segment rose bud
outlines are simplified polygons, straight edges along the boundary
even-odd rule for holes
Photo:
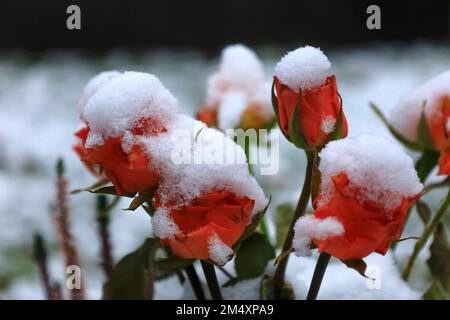
[[[317,48],[306,46],[287,53],[278,63],[275,69],[273,86],[274,90],[272,101],[279,124],[281,130],[287,138],[298,147],[304,149],[315,149],[323,147],[328,141],[342,138],[347,136],[347,122],[342,109],[342,105],[334,75],[327,76],[327,71],[331,65],[327,57]]]
[[[401,148],[386,139],[376,135],[367,134],[330,142],[320,153],[320,161],[319,168],[321,175],[320,192],[314,203],[315,209],[314,214],[302,217],[295,224],[295,234],[293,246],[299,256],[309,254],[309,244],[312,239],[320,252],[325,252],[344,261],[361,259],[374,252],[384,255],[392,242],[400,238],[407,214],[408,209],[421,195],[423,187],[418,178],[412,159],[403,152]]]
[[[152,218],[153,231],[163,245],[169,245],[175,255],[185,258],[212,260],[215,264],[224,265],[233,255],[233,247],[242,237],[246,229],[267,206],[268,201],[256,180],[249,172],[244,150],[222,132],[205,126],[200,122],[185,116],[178,116],[165,133],[140,139],[145,151],[152,154],[152,161],[159,169],[161,180],[155,195],[155,205],[156,211]],[[179,146],[181,141],[172,138],[175,132],[183,137],[183,151],[189,146],[187,158],[196,162],[178,163],[171,152]],[[216,155],[222,151],[224,158],[218,159]],[[233,157],[223,153],[228,151]]]
[[[86,100],[85,104],[81,106],[82,110],[82,118],[87,125],[75,134],[80,138],[80,144],[76,145],[74,149],[88,168],[98,168],[100,173],[105,175],[113,184],[118,195],[123,195],[154,190],[157,186],[159,177],[151,162],[151,156],[143,151],[137,140],[140,137],[160,134],[165,131],[165,127],[172,117],[178,110],[177,101],[155,76],[149,74],[134,72],[126,72],[109,78],[99,85]]]
[[[243,45],[238,44],[228,46],[222,50],[220,67],[208,80],[206,100],[205,104],[199,111],[196,118],[211,127],[216,127],[222,130],[240,128],[252,128],[256,129],[269,127],[272,122],[274,115],[270,100],[270,85],[265,81],[263,67],[261,62],[255,53],[249,48]]]
[[[439,153],[438,163],[439,167],[439,175],[450,175],[450,75],[450,71],[447,71],[429,80],[401,99],[397,106],[393,109],[391,117],[391,123],[394,130],[409,144],[415,145],[418,149],[435,151]]]
[[[212,191],[196,198],[188,205],[178,209],[166,208],[167,214],[170,219],[176,227],[177,231],[171,239],[162,240],[162,244],[169,244],[173,253],[178,256],[185,258],[208,259],[222,265],[228,261],[228,257],[234,252],[231,248],[242,235],[248,223],[252,213],[254,205],[254,201],[246,197],[241,198],[230,192],[226,191]]]

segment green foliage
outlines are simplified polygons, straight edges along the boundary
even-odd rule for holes
[[[286,236],[289,230],[290,225],[294,214],[294,209],[290,203],[282,204],[276,208],[275,222],[276,228],[276,247],[282,247]]]
[[[269,261],[275,258],[275,251],[273,247],[270,243],[266,235],[255,232],[242,242],[237,251],[235,261],[235,266],[237,277],[241,280],[255,278],[261,276],[264,272]]]
[[[434,238],[432,243],[430,247],[430,257],[427,262],[428,265],[433,276],[439,281],[442,286],[443,290],[448,294],[450,294],[450,247],[445,229],[442,221],[438,226],[434,234]]]
[[[103,299],[153,299],[155,273],[153,261],[156,250],[159,246],[159,240],[148,238],[138,249],[122,258],[115,267],[112,273],[110,280],[103,286]]]
[[[423,294],[422,299],[425,300],[448,300],[448,296],[444,291],[442,287],[440,286],[438,282],[434,282],[428,290]]]

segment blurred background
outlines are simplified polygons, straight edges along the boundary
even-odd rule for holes
[[[95,74],[104,70],[134,70],[153,73],[175,94],[186,113],[193,115],[204,101],[207,77],[217,68],[221,50],[226,44],[243,43],[254,49],[263,62],[268,81],[277,61],[288,51],[307,44],[321,47],[332,62],[332,73],[336,74],[350,128],[350,136],[365,132],[373,132],[391,136],[370,110],[367,102],[374,101],[388,114],[401,96],[430,77],[450,68],[449,23],[449,0],[426,1],[304,0],[255,1],[251,0],[196,1],[144,0],[116,2],[108,1],[12,1],[0,0],[0,298],[39,299],[44,297],[31,255],[32,235],[37,231],[42,233],[50,247],[50,270],[54,279],[63,283],[64,275],[63,261],[58,253],[51,218],[54,195],[55,165],[57,157],[64,157],[71,189],[89,186],[95,179],[87,172],[71,149],[75,141],[73,134],[80,122],[77,101],[86,82]],[[395,254],[368,258],[387,272],[382,290],[367,291],[363,279],[337,265],[332,267],[340,275],[334,287],[324,285],[323,298],[418,298],[430,285],[430,276],[425,265],[427,251],[422,254],[409,287],[400,281],[397,268],[412,251],[413,242],[400,243]],[[95,220],[95,199],[90,193],[70,196],[70,208],[75,236],[80,249],[90,298],[100,298],[103,279],[98,259],[99,242],[97,238]],[[280,171],[277,176],[258,177],[266,192],[272,195],[271,215],[278,204],[296,201],[303,176],[305,161],[302,153],[282,139]],[[128,205],[125,200],[113,214],[111,229],[115,260],[137,247],[152,232],[148,216],[139,210],[133,213],[120,211]],[[290,276],[297,292],[303,291],[309,279],[314,260],[306,260],[301,267],[290,266]],[[169,278],[157,284],[156,298],[189,297],[189,291],[178,287],[177,281]],[[381,8],[381,30],[368,30],[366,7],[375,3]],[[81,30],[66,29],[67,6],[77,4],[81,10]],[[404,235],[419,235],[421,224],[412,218]],[[251,287],[246,291],[241,289],[241,296],[228,296],[236,298],[252,298]],[[436,193],[429,196],[432,204],[436,205],[443,195]]]

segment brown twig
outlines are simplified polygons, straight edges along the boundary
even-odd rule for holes
[[[78,249],[75,244],[74,238],[70,229],[70,222],[69,211],[67,205],[67,187],[68,183],[64,176],[64,166],[62,161],[60,158],[57,163],[56,200],[54,211],[54,224],[58,240],[59,246],[64,256],[66,268],[70,266],[76,266],[81,267]],[[84,287],[82,279],[80,279],[80,288],[69,289],[69,293],[72,300],[80,300],[84,299]]]
[[[42,282],[45,292],[47,300],[61,300],[61,295],[57,286],[51,284],[50,277],[47,264],[47,253],[44,239],[40,234],[36,233],[33,239],[33,256],[39,271],[40,278]]]
[[[100,195],[97,199],[97,214],[98,232],[100,240],[101,246],[101,264],[104,272],[107,279],[109,279],[112,273],[114,267],[114,263],[112,255],[112,247],[110,239],[109,225],[110,219],[110,212],[113,207],[119,202],[120,198],[116,197],[111,203],[107,204],[107,199],[105,195]]]

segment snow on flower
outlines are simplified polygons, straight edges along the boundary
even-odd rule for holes
[[[327,77],[327,72],[331,65],[328,59],[319,48],[317,48],[310,46],[305,46],[289,52],[279,61],[275,68],[274,76],[278,78],[282,84],[286,85],[293,91],[298,93],[301,90],[309,89],[323,85]]]
[[[335,191],[335,185],[332,178],[344,172],[353,185],[358,188],[358,193],[354,195],[360,203],[372,202],[383,207],[389,212],[395,209],[405,197],[412,197],[420,193],[423,187],[418,178],[415,170],[413,161],[399,146],[380,136],[371,134],[365,134],[355,137],[330,142],[320,153],[320,159],[319,169],[321,173],[320,196],[318,206],[326,204],[331,198]]]
[[[114,77],[120,74],[120,72],[113,70],[111,71],[104,71],[99,73],[90,79],[83,89],[81,97],[79,99],[79,103],[80,111],[83,118],[84,108],[87,102],[95,93],[101,85],[102,85]]]
[[[220,65],[218,69],[208,80],[206,99],[206,105],[198,113],[197,118],[202,121],[211,126],[216,126],[223,130],[236,128],[240,126],[241,122],[249,126],[264,127],[274,116],[270,101],[270,83],[265,80],[262,63],[254,52],[249,48],[241,44],[236,44],[225,47],[222,52]]]
[[[157,125],[162,125],[170,121],[173,114],[177,113],[179,109],[177,99],[163,85],[158,78],[151,74],[129,71],[113,77],[101,85],[95,93],[87,102],[84,111],[84,116],[90,129],[86,144],[87,148],[94,147],[103,144],[105,139],[122,136],[128,131],[140,129],[145,127],[147,121],[155,121]]]
[[[330,142],[320,153],[320,160],[319,169],[321,173],[320,192],[314,202],[315,210],[313,216],[309,216],[299,219],[295,227],[295,248],[298,254],[303,255],[309,252],[309,240],[313,241],[321,252],[326,252],[342,260],[357,260],[365,257],[373,252],[385,254],[392,242],[400,237],[409,207],[421,194],[423,187],[417,176],[412,159],[404,153],[400,147],[380,136],[369,134]]]
[[[450,117],[450,70],[449,70],[425,82],[403,98],[393,110],[391,117],[391,123],[398,132],[411,141],[421,144],[420,139],[426,141],[431,140],[432,146],[421,146],[429,149],[431,147],[439,151],[440,155],[438,162],[440,175],[450,175],[450,138],[449,140],[450,128],[448,125]],[[418,137],[419,131],[419,126],[422,113],[425,115],[426,124],[428,128],[428,133],[421,132],[422,135],[429,135],[429,137]]]
[[[213,233],[208,239],[208,249],[210,258],[215,262],[220,265],[224,265],[229,259],[229,257],[233,254],[233,250],[223,242],[217,234],[218,233]]]
[[[295,250],[297,256],[306,256],[310,255],[310,244],[313,239],[326,240],[326,239],[338,236],[343,235],[345,231],[343,226],[336,217],[330,217],[323,219],[319,219],[311,215],[306,215],[298,219],[294,227],[295,234],[292,245]]]
[[[423,109],[428,119],[435,117],[442,117],[444,111],[442,107],[442,97],[450,97],[450,69],[430,79],[413,90],[400,99],[395,108],[393,108],[390,119],[393,126],[403,135],[411,141],[417,141],[418,126]],[[446,125],[448,117],[446,117],[443,121]]]
[[[347,136],[348,131],[346,117],[342,110],[342,104],[338,91],[336,78],[333,74],[328,77],[326,72],[330,66],[330,62],[320,49],[307,46],[291,51],[279,61],[274,71],[274,86],[276,93],[276,101],[273,106],[277,111],[279,125],[285,136],[299,148],[315,148],[324,146],[336,130],[342,129],[341,138]],[[339,128],[335,127],[340,117]]]

